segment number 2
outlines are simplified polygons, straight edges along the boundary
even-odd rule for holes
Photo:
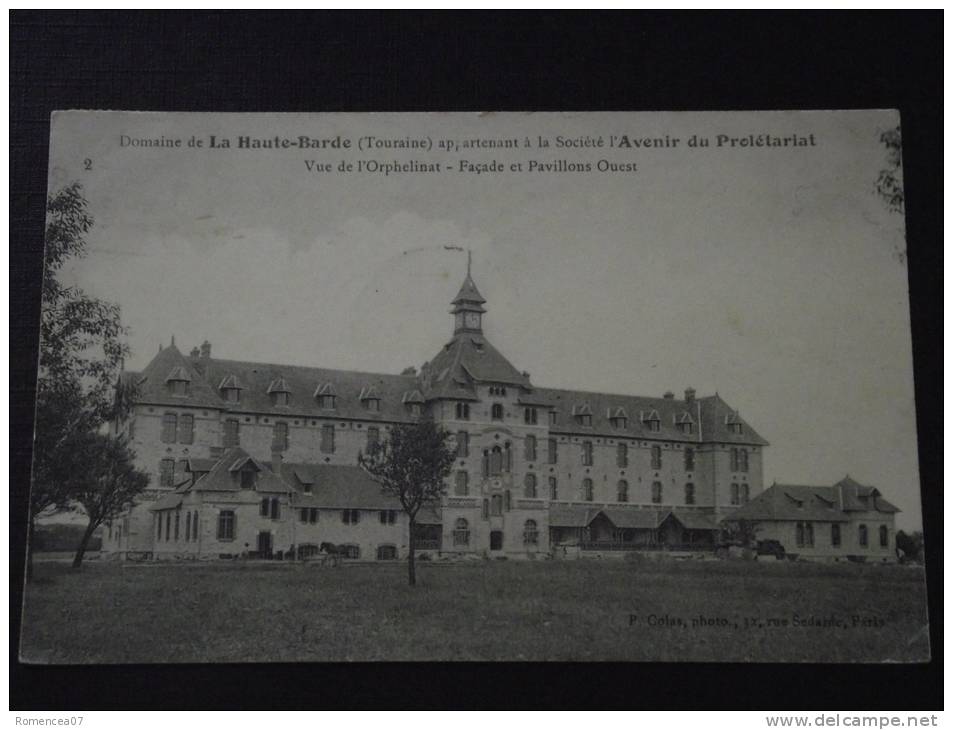
[[[90,158],[86,158],[83,162],[84,166],[84,170],[89,171],[93,170],[92,169],[92,161]]]

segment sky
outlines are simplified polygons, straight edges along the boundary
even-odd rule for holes
[[[907,530],[921,527],[907,280],[902,215],[888,211],[873,185],[888,156],[878,137],[898,122],[894,111],[752,113],[244,115],[65,112],[54,116],[50,169],[51,191],[75,179],[82,183],[94,220],[86,257],[66,267],[64,279],[120,306],[132,353],[126,367],[140,370],[172,336],[183,353],[209,339],[214,357],[394,373],[430,360],[453,333],[449,308],[466,272],[466,248],[472,252],[473,277],[486,300],[485,334],[536,385],[656,396],[694,386],[701,396],[717,392],[771,443],[764,456],[765,482],[829,485],[846,475],[877,487],[903,510],[897,524]],[[237,149],[237,138],[350,140],[352,148]],[[436,173],[338,172],[340,163],[440,163]],[[813,136],[815,144],[796,148],[716,145],[718,138]],[[365,138],[429,140],[430,149],[357,148]],[[520,148],[440,149],[440,141],[513,139]],[[530,162],[591,164],[591,172],[545,172],[527,169]],[[679,138],[677,147],[608,146],[624,135],[630,140]],[[127,140],[181,139],[179,148],[132,146]],[[502,172],[459,172],[461,161],[501,165]],[[637,167],[632,171],[599,172],[598,160]],[[603,147],[556,146],[557,136],[581,146],[602,139]],[[309,171],[307,160],[332,166],[330,173]],[[688,147],[691,136],[710,138],[710,147]],[[208,149],[211,135],[234,147]],[[193,134],[204,147],[188,147]]]

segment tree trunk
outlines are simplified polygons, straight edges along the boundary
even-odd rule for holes
[[[408,576],[409,586],[416,586],[415,563],[415,551],[416,547],[415,542],[415,522],[412,517],[410,521],[409,544],[408,567]]]
[[[72,567],[74,570],[80,568],[90,539],[97,526],[91,519],[85,531],[73,560]]]

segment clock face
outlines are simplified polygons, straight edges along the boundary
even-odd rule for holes
[[[479,314],[473,313],[467,313],[465,321],[467,327],[472,328],[479,328],[480,323],[480,319]]]

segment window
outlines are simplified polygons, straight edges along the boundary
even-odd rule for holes
[[[373,455],[377,453],[379,446],[379,427],[368,427],[366,434],[366,450],[368,455]]]
[[[750,498],[750,489],[749,484],[745,483],[741,485],[741,504],[747,504]]]
[[[626,480],[619,480],[617,487],[617,501],[623,503],[628,501],[628,484]]]
[[[881,525],[879,528],[879,543],[881,548],[887,548],[889,544],[889,540],[888,529],[886,525]]]
[[[501,386],[490,386],[489,391],[490,396],[499,396],[506,397],[506,388]]]
[[[490,504],[490,514],[493,516],[498,516],[502,515],[503,507],[503,502],[502,495],[498,494],[491,495]]]
[[[223,446],[227,448],[240,445],[239,422],[237,419],[227,419],[224,423],[223,442]]]
[[[318,399],[320,409],[331,410],[335,409],[335,404],[336,396],[332,395],[320,395]]]
[[[558,482],[556,477],[549,477],[549,482],[550,500],[558,500]]]
[[[270,510],[270,501],[268,497],[261,499],[260,506],[260,516],[268,517]]]
[[[738,483],[732,483],[730,489],[730,500],[732,505],[740,505],[740,494],[739,487]]]
[[[618,429],[627,429],[627,418],[620,416],[615,416],[609,419],[612,427]]]
[[[617,466],[620,468],[626,468],[628,465],[628,447],[627,443],[620,441],[617,446]]]
[[[270,518],[274,520],[280,519],[280,502],[278,498],[272,498],[270,501]]]
[[[240,403],[240,388],[224,388],[224,394],[226,402],[233,403]]]
[[[841,547],[841,527],[838,523],[831,524],[831,543],[832,547]]]
[[[283,392],[276,392],[272,393],[273,398],[273,402],[275,406],[288,406],[290,401],[290,393],[281,391]]]
[[[734,434],[739,435],[743,434],[743,425],[739,422],[732,422],[728,424],[728,429],[730,433]]]
[[[167,543],[170,539],[171,527],[171,512],[167,511],[165,514],[165,540]]]
[[[397,560],[397,551],[395,545],[382,545],[377,548],[377,560],[381,561],[392,560]]]
[[[162,513],[157,513],[156,517],[157,519],[157,532],[156,539],[161,541],[162,535],[162,527],[163,521],[162,523],[163,518]]]
[[[374,412],[380,412],[380,399],[376,398],[367,398],[363,400],[363,405],[366,410]]]
[[[593,445],[591,441],[584,441],[582,444],[582,462],[584,466],[593,466]]]
[[[185,397],[189,395],[190,391],[190,384],[188,381],[180,380],[171,380],[168,384],[172,395]]]
[[[159,485],[162,487],[172,487],[174,484],[174,459],[161,459],[159,465]]]
[[[458,431],[456,441],[457,449],[457,456],[460,458],[466,458],[469,454],[469,434],[465,431]]]
[[[592,479],[588,478],[584,478],[582,483],[583,491],[583,499],[590,502],[594,500],[593,485]]]
[[[256,482],[256,474],[255,469],[247,468],[240,471],[240,481],[241,489],[245,489],[250,490],[255,488]]]
[[[591,427],[592,423],[592,418],[591,414],[580,414],[576,416],[579,425],[587,427]]]
[[[693,483],[686,483],[685,488],[685,505],[695,505],[695,487]]]
[[[344,557],[350,559],[360,559],[360,549],[358,545],[349,544],[342,546],[344,549]]]
[[[550,425],[557,425],[558,421],[558,411],[552,410],[549,414],[549,421]]]
[[[523,537],[524,545],[531,545],[533,546],[538,545],[538,539],[539,535],[537,523],[533,520],[526,520],[524,524],[524,532]]]
[[[394,525],[396,521],[397,514],[396,510],[382,510],[379,514],[379,519],[381,524],[386,525]]]
[[[288,424],[285,422],[275,422],[273,429],[272,451],[284,451],[288,449]]]
[[[504,507],[505,511],[509,511],[512,509],[512,505],[511,494],[510,490],[506,490],[504,493]]]
[[[503,420],[504,414],[503,408],[502,404],[494,403],[491,408],[491,418],[494,420]]]
[[[738,453],[738,466],[740,471],[744,472],[748,472],[748,453],[747,449],[740,449]]]
[[[536,407],[526,407],[524,410],[524,422],[527,424],[533,425],[537,424],[538,415]]]
[[[535,461],[537,457],[536,450],[537,452],[537,442],[536,437],[532,435],[525,436],[524,444],[525,450],[524,456],[526,461]]]
[[[188,459],[179,459],[175,467],[175,472],[173,476],[173,484],[178,484],[178,482],[187,476]]]
[[[662,483],[658,481],[652,482],[651,493],[651,498],[652,502],[658,504],[662,503],[663,496],[662,487]]]
[[[796,543],[798,547],[814,547],[814,542],[813,523],[807,522],[798,522],[796,525]]]
[[[299,511],[299,522],[303,523],[307,523],[309,519],[309,508],[300,508]]]
[[[537,498],[537,479],[534,473],[527,473],[524,479],[524,496],[527,498]]]
[[[320,449],[322,453],[334,453],[335,449],[335,427],[329,423],[328,425],[323,425],[321,431],[321,440]]]
[[[483,498],[482,503],[482,519],[486,520],[489,516],[489,500]]]
[[[684,421],[677,424],[678,429],[681,433],[689,435],[693,433],[693,423],[689,421]]]
[[[660,421],[657,416],[653,418],[650,417],[646,422],[646,423],[650,432],[660,432]]]
[[[180,524],[181,518],[180,511],[177,509],[175,513],[174,524],[174,540],[177,541],[179,540],[180,530]]]
[[[182,444],[192,444],[194,437],[194,416],[190,414],[184,414],[179,417],[178,432],[178,442]]]
[[[419,417],[421,414],[421,405],[418,403],[409,403],[408,406],[411,416],[415,417]]]
[[[456,405],[456,420],[469,420],[470,416],[469,411],[469,404],[464,402],[458,402]]]
[[[734,472],[738,472],[739,458],[739,450],[736,448],[732,448],[730,452],[730,471]]]
[[[684,467],[685,471],[690,472],[695,471],[695,454],[694,449],[690,447],[686,447],[684,451]]]
[[[468,521],[463,518],[459,518],[455,521],[453,533],[453,542],[454,546],[468,546],[470,535]]]
[[[359,510],[353,509],[349,510],[347,509],[342,511],[342,521],[344,524],[353,525],[358,524],[360,520],[360,514]]]
[[[858,530],[859,545],[864,548],[868,547],[868,527],[864,524],[860,524]]]
[[[221,541],[229,541],[234,539],[235,531],[235,513],[230,510],[224,510],[219,513],[218,522],[217,538]]]
[[[456,496],[466,496],[468,493],[468,473],[465,471],[457,471],[455,477],[455,490],[454,492]]]
[[[656,470],[661,469],[662,465],[662,450],[660,446],[656,445],[651,447],[651,468]]]
[[[175,443],[176,439],[177,417],[174,413],[166,413],[163,415],[162,424],[161,439],[162,443]]]

